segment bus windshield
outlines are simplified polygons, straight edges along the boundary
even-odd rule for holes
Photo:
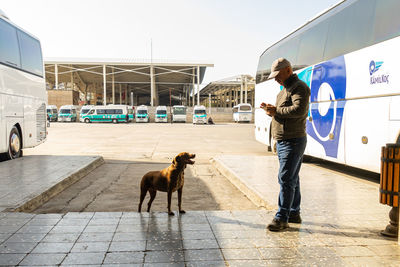
[[[195,110],[195,114],[198,115],[203,115],[207,113],[205,112],[207,111],[203,110],[198,109],[200,110]]]
[[[183,107],[176,107],[173,109],[173,113],[176,115],[185,115],[186,113],[186,109]]]
[[[240,111],[250,111],[251,109],[251,107],[246,105],[242,106],[240,106]]]
[[[161,115],[167,114],[167,111],[165,110],[159,110],[158,109],[157,114],[163,114]]]
[[[137,113],[140,114],[147,114],[147,111],[145,110],[138,110]]]
[[[81,114],[85,114],[88,113],[90,109],[82,109],[81,112]]]
[[[60,112],[62,114],[70,114],[71,113],[71,109],[61,109]]]

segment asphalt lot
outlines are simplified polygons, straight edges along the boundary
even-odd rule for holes
[[[25,155],[100,155],[104,157],[106,163],[37,209],[35,213],[63,213],[71,211],[136,211],[139,198],[139,186],[141,178],[145,173],[151,170],[159,170],[166,167],[171,163],[174,156],[181,152],[185,151],[196,154],[195,165],[188,167],[185,172],[185,183],[183,197],[183,209],[188,210],[245,210],[257,208],[250,200],[224,177],[212,168],[209,160],[213,157],[220,154],[239,155],[269,155],[266,146],[256,142],[253,136],[254,126],[250,124],[228,124],[206,125],[178,124],[135,124],[94,124],[72,123],[52,123],[49,132],[47,142],[35,148],[25,150]],[[152,206],[152,211],[166,211],[167,195],[163,192],[159,192]],[[177,211],[177,195],[173,193],[172,209]],[[148,196],[146,197],[143,208],[147,206]]]

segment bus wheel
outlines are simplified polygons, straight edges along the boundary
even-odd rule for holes
[[[9,138],[9,146],[7,156],[8,159],[13,159],[17,158],[22,157],[21,142],[21,138],[18,130],[14,125],[13,128],[11,130]]]
[[[117,119],[113,119],[112,122],[116,124],[117,122],[118,124],[118,120]]]
[[[85,123],[90,123],[90,119],[89,118],[85,118],[84,122],[85,120]]]

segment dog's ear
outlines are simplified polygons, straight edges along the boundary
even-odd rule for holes
[[[175,157],[172,162],[173,165],[177,166],[180,161],[181,161],[181,157],[179,155]]]

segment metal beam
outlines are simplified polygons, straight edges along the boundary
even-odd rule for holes
[[[107,85],[106,76],[106,65],[103,65],[103,105],[106,105],[106,89]]]

